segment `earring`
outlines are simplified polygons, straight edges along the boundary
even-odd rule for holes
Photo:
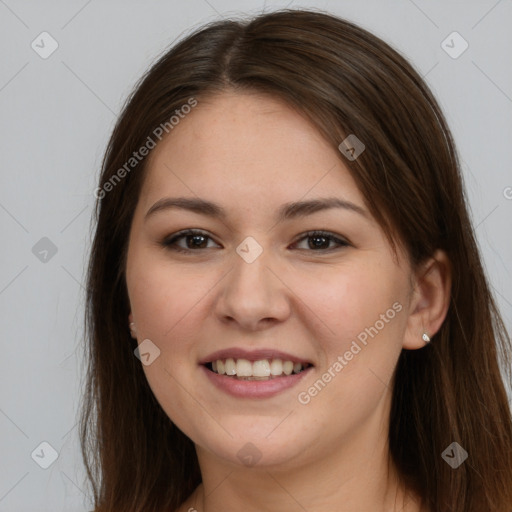
[[[431,340],[429,336],[425,333],[423,333],[422,337],[423,341],[426,341],[424,342],[429,343]]]
[[[136,338],[136,332],[135,323],[133,322],[132,321],[129,325],[131,336],[134,338]]]

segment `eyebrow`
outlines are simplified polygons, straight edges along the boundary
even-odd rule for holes
[[[304,201],[292,202],[283,204],[277,213],[277,221],[280,222],[309,215],[321,211],[336,208],[341,208],[359,214],[369,220],[369,212],[362,207],[344,199],[333,197],[328,198],[316,199]],[[182,209],[203,215],[219,219],[223,221],[227,219],[227,211],[218,204],[203,199],[197,198],[178,197],[176,198],[163,198],[157,201],[147,212],[145,216],[145,220],[156,213],[172,209]]]

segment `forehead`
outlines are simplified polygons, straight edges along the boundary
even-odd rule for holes
[[[363,199],[352,177],[345,167],[338,151],[324,139],[312,123],[280,99],[253,93],[224,93],[216,96],[198,100],[198,105],[180,121],[150,154],[146,171],[146,177],[141,198],[147,202],[158,199],[163,193],[207,196],[221,203],[238,198],[245,205],[253,202],[270,207],[273,202],[297,201],[307,195],[314,197],[336,195],[363,204]]]

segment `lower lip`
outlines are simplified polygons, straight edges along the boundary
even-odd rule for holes
[[[218,388],[231,395],[240,398],[269,398],[291,388],[300,382],[314,367],[311,366],[299,373],[286,376],[275,377],[268,380],[242,380],[224,375],[220,375],[210,370],[206,366],[201,365],[202,370],[206,373],[207,378]]]

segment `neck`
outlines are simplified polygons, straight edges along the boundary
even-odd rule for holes
[[[193,497],[193,508],[199,512],[216,512],[239,509],[248,512],[259,512],[263,510],[274,512],[285,510],[315,510],[315,512],[352,512],[356,510],[371,510],[375,512],[421,512],[418,498],[407,494],[394,474],[380,480],[374,480],[372,469],[368,465],[359,467],[357,471],[352,471],[349,477],[336,473],[332,473],[319,479],[305,477],[305,471],[298,471],[293,475],[288,472],[282,473],[277,471],[251,472],[251,476],[238,474],[237,470],[220,474],[215,478],[206,479],[197,489]],[[320,475],[324,475],[325,467],[316,468]]]

